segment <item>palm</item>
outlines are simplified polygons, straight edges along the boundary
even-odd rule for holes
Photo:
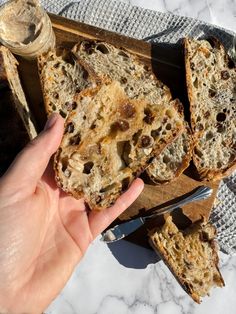
[[[0,312],[23,313],[40,313],[45,309],[61,290],[70,276],[74,268],[85,252],[91,241],[137,198],[143,187],[142,181],[138,179],[134,182],[129,190],[120,197],[114,206],[97,213],[92,212],[88,214],[83,199],[77,200],[67,195],[56,186],[53,170],[50,163],[45,172],[46,166],[52,153],[58,148],[63,131],[63,120],[58,116],[56,126],[39,136],[34,143],[25,149],[15,161],[9,171],[0,181],[0,263],[1,267],[0,280]],[[5,304],[7,310],[1,311],[1,304]],[[24,170],[27,162],[27,171]]]

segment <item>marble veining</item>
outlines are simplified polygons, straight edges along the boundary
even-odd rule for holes
[[[178,284],[173,276],[161,260],[160,261],[153,251],[134,245],[123,240],[113,245],[108,246],[101,242],[98,237],[90,247],[80,264],[78,265],[64,289],[46,310],[46,314],[166,314],[205,314],[210,312],[216,314],[231,314],[236,313],[236,256],[230,256],[220,253],[220,268],[226,284],[224,288],[217,288],[212,290],[210,297],[205,297],[200,305],[194,303]],[[124,2],[150,9],[177,14],[200,19],[232,30],[236,30],[236,0],[135,0],[121,0]]]
[[[177,0],[173,1],[169,0],[122,0],[131,4],[158,11],[165,12],[171,12],[175,14],[196,18],[211,23],[236,31],[236,0]]]
[[[162,261],[159,261],[155,254],[150,250],[139,247],[123,240],[116,244],[116,249],[101,242],[98,237],[94,242],[81,262],[76,269],[68,283],[60,295],[51,305],[46,312],[48,314],[58,314],[62,313],[69,314],[137,314],[152,314],[156,313],[181,314],[189,313],[200,314],[210,313],[208,311],[214,309],[214,314],[233,314],[235,310],[236,278],[236,256],[230,257],[220,252],[220,266],[226,285],[223,289],[217,288],[212,290],[210,297],[205,297],[200,305],[194,303],[179,285]],[[126,264],[118,256],[126,252]]]

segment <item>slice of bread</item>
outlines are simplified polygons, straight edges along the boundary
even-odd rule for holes
[[[128,96],[133,99],[144,99],[150,103],[155,105],[158,103],[164,105],[169,106],[172,98],[169,88],[159,81],[148,67],[139,61],[137,57],[122,49],[117,48],[105,42],[83,41],[75,46],[72,51],[88,71],[90,75],[98,80],[102,81],[110,79],[119,81]],[[178,177],[189,165],[192,155],[191,153],[192,147],[191,137],[189,128],[186,128],[183,135],[165,149],[161,155],[156,157],[148,169],[147,173],[154,183],[158,184],[162,183],[166,183]],[[182,117],[184,121],[184,115],[182,111]]]
[[[139,61],[139,60],[136,56],[121,48],[117,48],[114,46],[105,42],[87,41],[83,41],[73,47],[72,51],[79,61],[93,78],[99,81],[115,80],[119,82],[124,89],[128,97],[132,99],[144,99],[151,104],[169,104],[172,98],[169,88],[156,78],[152,71],[148,67],[148,66]]]
[[[236,69],[234,63],[229,58],[224,48],[219,41],[215,39],[208,40],[202,40],[184,39],[185,52],[186,76],[188,94],[190,102],[191,118],[191,124],[194,134],[195,147],[193,157],[194,162],[199,173],[201,179],[214,180],[219,179],[230,174],[236,167],[236,84]]]
[[[29,141],[37,135],[34,126],[20,81],[17,69],[18,62],[12,54],[7,48],[0,46],[0,123],[0,176],[5,172],[19,151],[22,150]]]
[[[209,295],[210,289],[215,286],[224,287],[224,281],[218,267],[218,249],[215,241],[216,231],[215,227],[209,223],[206,224],[198,222],[194,224],[189,228],[183,231],[179,230],[176,225],[172,222],[172,217],[168,216],[163,227],[150,231],[150,244],[161,257],[183,288],[192,298],[195,302],[200,303],[202,297]]]
[[[45,106],[47,114],[49,115],[53,112],[58,112],[65,118],[67,117],[68,113],[75,105],[73,101],[74,95],[89,86],[91,82],[89,78],[86,70],[75,60],[74,60],[73,56],[69,50],[63,49],[58,48],[58,49],[50,51],[38,57],[38,67],[39,73],[44,99]]]
[[[18,63],[12,53],[4,46],[0,46],[0,65],[1,63],[0,72],[1,84],[4,90],[4,86],[8,86],[10,89],[12,97],[12,101],[14,102],[15,108],[18,114],[22,120],[30,139],[33,139],[37,134],[34,124],[32,116],[26,100],[24,92],[22,88],[20,80],[17,69]]]
[[[91,89],[87,89],[78,94],[76,100],[77,108],[70,113],[66,121],[65,132],[59,149],[56,154],[54,164],[58,185],[66,192],[77,198],[83,197],[92,209],[98,210],[106,208],[112,205],[123,191],[127,189],[131,183],[147,166],[155,155],[161,152],[168,143],[172,141],[183,130],[183,122],[178,110],[178,102],[173,101],[172,105],[168,107],[161,105],[151,105],[143,100],[132,100],[128,98],[119,82],[115,81],[104,83],[98,87]],[[151,124],[148,118],[152,117]]]
[[[180,135],[171,143],[166,147],[160,155],[156,156],[146,170],[146,172],[151,180],[156,184],[165,184],[178,178],[189,165],[192,157],[193,144],[191,131],[186,121],[184,130],[181,135]]]

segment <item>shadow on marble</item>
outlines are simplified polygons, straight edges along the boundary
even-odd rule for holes
[[[113,255],[117,260],[120,264],[128,268],[139,269],[145,269],[149,264],[153,264],[159,261],[160,259],[157,255],[151,248],[149,249],[131,243],[125,240],[121,240],[116,242],[108,244],[108,247]]]

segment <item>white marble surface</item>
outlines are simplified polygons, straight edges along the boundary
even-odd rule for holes
[[[200,305],[194,303],[182,289],[162,261],[158,261],[156,255],[151,251],[124,241],[119,242],[109,247],[97,239],[91,246],[83,260],[77,267],[67,285],[46,311],[47,314],[152,314],[205,314],[211,312],[215,314],[231,314],[236,313],[236,256],[230,257],[220,252],[220,267],[226,284],[224,288],[213,289],[210,297],[206,297]],[[232,30],[236,30],[236,0],[180,0],[176,1],[170,0],[122,0],[132,4],[159,11],[173,13],[196,18],[219,25]]]
[[[50,314],[142,314],[205,314],[211,312],[215,314],[231,314],[235,313],[236,301],[235,297],[236,293],[236,257],[230,257],[222,253],[220,255],[220,268],[226,284],[225,288],[216,288],[212,290],[210,297],[205,297],[200,305],[193,302],[190,298],[182,289],[162,261],[155,262],[158,260],[155,254],[151,251],[129,243],[123,240],[112,245],[108,246],[97,239],[91,246],[86,255],[80,264],[76,269],[67,285],[58,297],[51,305],[45,313]]]

